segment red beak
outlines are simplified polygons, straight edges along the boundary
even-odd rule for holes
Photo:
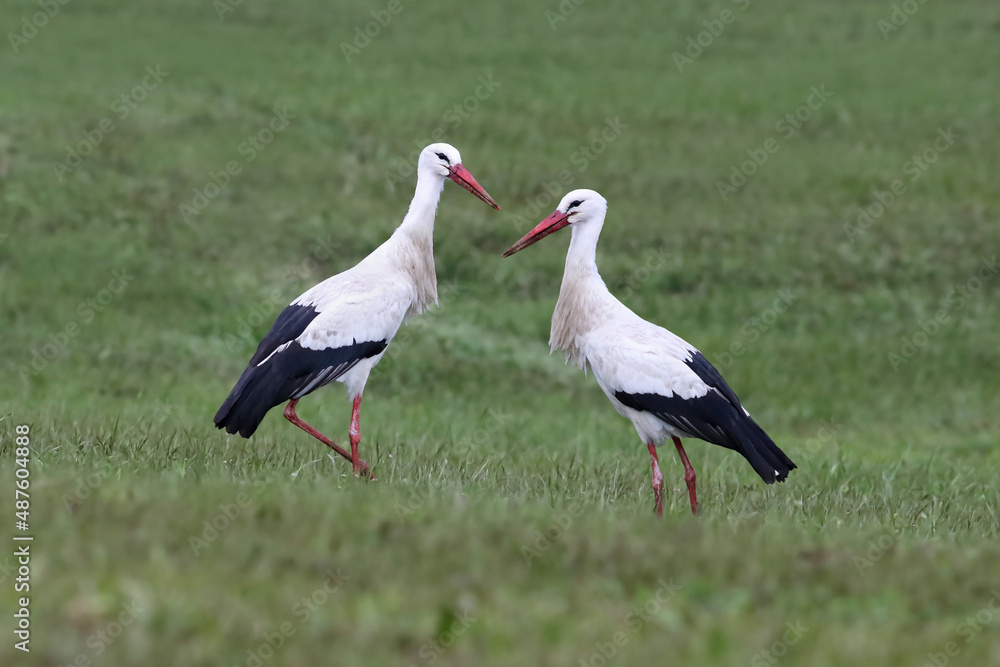
[[[468,170],[460,163],[450,167],[449,177],[455,182],[463,187],[496,210],[500,210],[499,206],[495,201],[476,180]]]
[[[531,245],[545,237],[565,227],[569,224],[569,214],[561,212],[558,209],[554,211],[534,228],[526,234],[503,254],[503,257],[507,257]]]

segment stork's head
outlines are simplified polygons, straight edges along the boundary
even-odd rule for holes
[[[566,194],[553,212],[506,251],[502,256],[507,257],[531,245],[545,237],[569,225],[581,227],[590,223],[603,223],[607,208],[607,200],[595,191],[587,189],[578,189]]]
[[[497,210],[500,210],[499,206],[463,165],[460,153],[456,148],[446,143],[433,143],[424,148],[421,152],[418,161],[418,173],[431,174],[439,178],[449,178],[454,181]]]

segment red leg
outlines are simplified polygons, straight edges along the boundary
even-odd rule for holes
[[[656,515],[662,518],[663,506],[662,474],[660,469],[655,445],[650,441],[647,446],[652,461],[653,479],[652,483],[654,495]]]
[[[360,432],[360,409],[362,397],[360,393],[354,400],[352,410],[352,415],[349,432],[350,438],[351,450],[353,469],[355,476],[361,474],[359,454]]]
[[[698,513],[698,504],[696,495],[695,478],[695,471],[686,454],[678,437],[673,437],[673,441],[681,459],[685,469],[685,481],[688,487],[693,515]]]
[[[357,459],[357,451],[355,448],[354,457],[345,450],[337,445],[324,435],[305,422],[296,414],[295,409],[298,399],[290,400],[286,406],[283,413],[286,419],[325,444],[347,460],[351,461],[357,474],[359,468],[366,471],[368,467],[366,463]]]

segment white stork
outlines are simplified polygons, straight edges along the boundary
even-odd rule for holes
[[[416,190],[405,218],[390,238],[354,267],[331,277],[302,294],[280,313],[225,402],[214,417],[216,427],[250,438],[270,409],[288,400],[284,417],[352,462],[355,476],[368,471],[368,465],[359,459],[361,399],[370,371],[380,360],[400,326],[438,301],[433,252],[433,231],[437,207],[447,177],[451,179],[497,210],[499,206],[462,164],[458,150],[449,144],[435,143],[424,148],[418,159]],[[350,432],[350,454],[298,417],[294,409],[300,398],[333,381],[344,383],[353,404]]]
[[[652,461],[655,507],[658,516],[662,516],[663,489],[656,448],[671,437],[683,464],[693,513],[697,513],[695,473],[681,444],[681,437],[694,437],[740,452],[767,484],[784,480],[795,465],[756,424],[724,379],[695,347],[663,328],[641,319],[612,295],[598,273],[595,251],[607,210],[607,201],[595,191],[580,188],[564,196],[557,209],[504,253],[504,258],[569,225],[573,230],[560,292],[552,320],[550,348],[565,351],[567,360],[585,371],[589,368],[618,413],[630,420],[647,447]]]

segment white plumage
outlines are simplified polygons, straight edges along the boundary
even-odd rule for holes
[[[782,481],[795,466],[749,416],[730,387],[694,346],[667,330],[640,318],[611,294],[599,274],[596,263],[596,248],[607,210],[607,201],[595,191],[582,189],[567,193],[556,210],[503,254],[506,257],[571,224],[572,234],[559,296],[553,315],[550,348],[565,351],[567,362],[590,371],[619,414],[630,420],[649,451],[652,460],[657,513],[662,513],[662,480],[655,448],[671,437],[685,466],[692,508],[697,511],[694,473],[679,438],[695,437],[741,452],[766,482]]]
[[[413,316],[437,304],[436,285],[432,264],[430,270],[431,295],[421,298],[415,282],[425,276],[413,276],[406,268],[413,265],[401,262],[401,257],[414,252],[394,235],[358,265],[317,285],[293,301],[291,305],[315,308],[318,314],[296,339],[304,348],[317,351],[345,347],[357,341],[392,341],[399,328]],[[345,385],[348,395],[352,398],[363,391],[368,375],[384,354],[384,350],[376,355],[362,360],[336,379]]]
[[[269,409],[288,400],[285,417],[353,462],[355,475],[368,468],[358,457],[360,405],[366,381],[400,327],[411,317],[438,303],[433,253],[433,234],[436,211],[446,177],[450,178],[496,209],[500,208],[462,165],[459,151],[446,143],[428,145],[419,155],[416,190],[405,218],[390,238],[354,267],[331,277],[303,293],[281,313],[215,417],[216,426],[250,438]],[[300,398],[333,381],[344,383],[349,397],[354,400],[350,433],[352,450],[349,454],[298,417],[294,406]]]

